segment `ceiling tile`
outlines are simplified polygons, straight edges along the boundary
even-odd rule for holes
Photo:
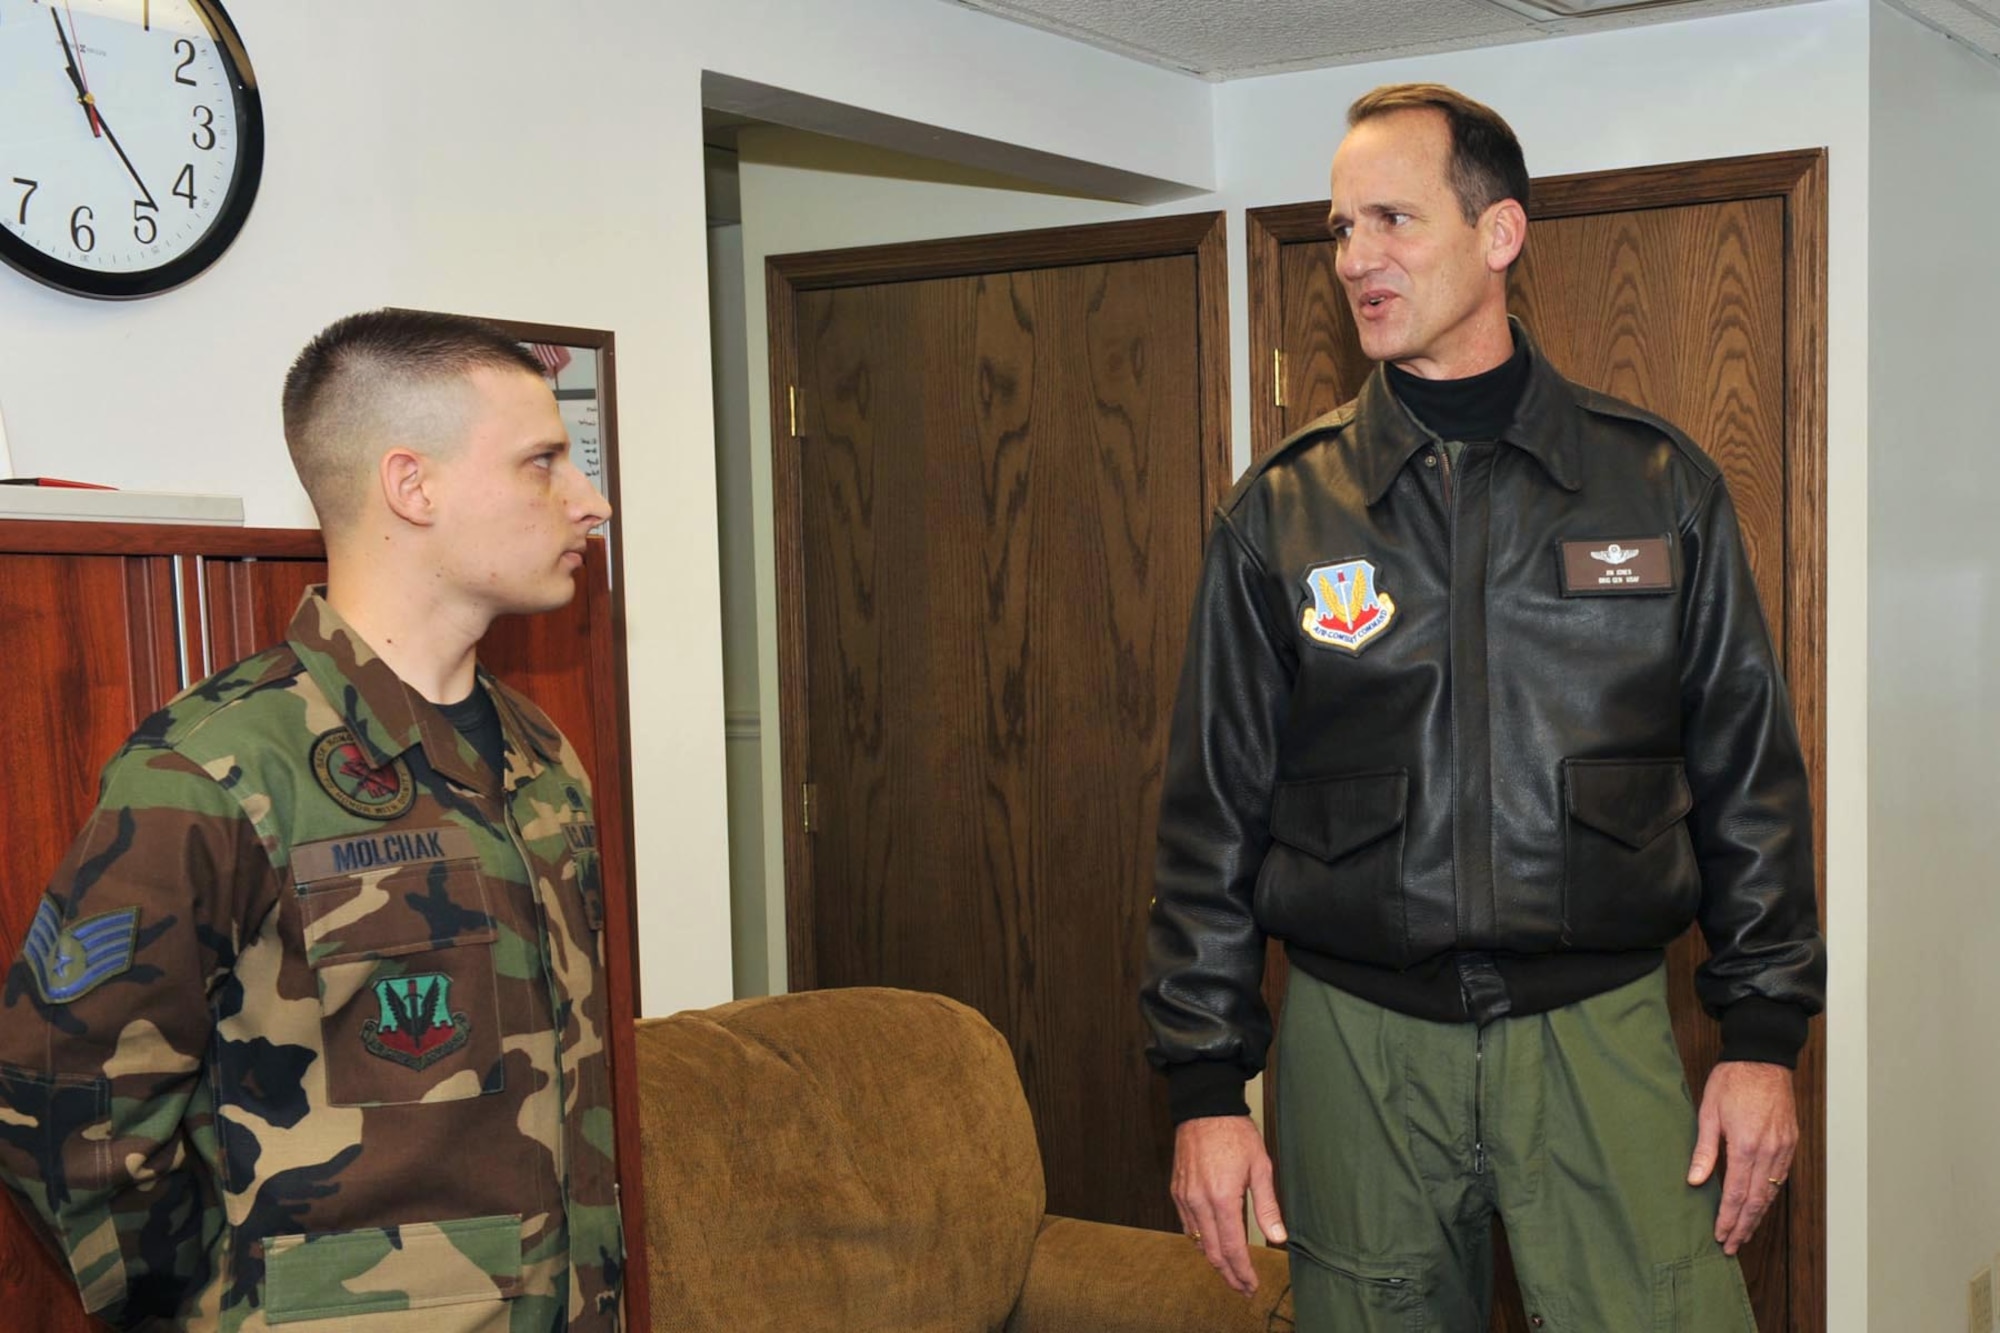
[[[1987,56],[2000,60],[2000,16],[1993,11],[2000,8],[1989,0],[1910,0],[1888,0],[1894,7],[1964,43]]]
[[[1532,21],[1477,0],[1175,0],[955,0],[960,3],[1141,59],[1213,78],[1349,62],[1383,52],[1438,43],[1458,44],[1518,35],[1536,28]]]
[[[1619,13],[1540,22],[1505,8],[1501,0],[943,0],[1048,30],[1147,62],[1222,80],[1644,25],[1796,3],[1811,0],[1687,0]],[[1907,13],[1987,54],[2000,53],[2000,0],[1886,0]]]

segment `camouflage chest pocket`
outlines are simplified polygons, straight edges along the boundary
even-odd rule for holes
[[[383,843],[400,838],[416,849],[409,858],[380,868],[354,869],[302,879],[296,887],[307,957],[317,980],[329,1101],[334,1105],[363,1106],[458,1100],[500,1092],[504,1081],[494,947],[499,935],[470,834],[455,828],[378,833],[352,842]],[[318,844],[295,853],[294,872],[330,869],[319,853],[331,845]]]

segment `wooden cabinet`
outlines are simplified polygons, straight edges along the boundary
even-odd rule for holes
[[[4,831],[5,873],[0,876],[0,948],[11,963],[45,886],[94,801],[101,767],[137,724],[192,682],[281,640],[304,589],[326,577],[323,547],[316,531],[0,521],[0,728],[13,757],[0,768],[0,831]],[[543,616],[503,618],[480,646],[483,664],[539,702],[571,739],[592,774],[604,865],[614,1089],[627,1236],[628,1325],[647,1327],[632,1021],[637,1012],[622,616],[604,543],[593,538],[572,604]],[[0,1208],[0,1309],[37,1311],[37,1328],[53,1333],[81,1333],[96,1326],[80,1310],[65,1265],[44,1251],[10,1209]]]
[[[94,802],[98,770],[138,723],[178,690],[171,561],[140,555],[7,551],[0,554],[0,733],[6,736],[14,758],[0,767],[0,827],[4,827],[5,875],[0,877],[0,949],[10,961],[16,954],[45,884]],[[0,1214],[0,1309],[39,1311],[38,1326],[59,1333],[91,1327],[80,1311],[66,1266],[42,1249],[11,1213]]]

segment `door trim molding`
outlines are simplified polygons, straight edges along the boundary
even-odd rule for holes
[[[1820,918],[1825,924],[1826,554],[1827,151],[1815,149],[1539,178],[1531,182],[1530,220],[1603,212],[1770,198],[1783,202],[1785,223],[1785,636],[1779,648],[1791,679],[1793,708],[1811,785]],[[1801,1136],[1786,1193],[1790,1329],[1813,1333],[1826,1328],[1826,1077],[1825,1022],[1814,1022],[1797,1068]],[[1284,243],[1326,239],[1324,200],[1253,209],[1247,212],[1252,457],[1261,459],[1280,444],[1282,425],[1270,349],[1282,346],[1279,250]]]
[[[766,259],[766,302],[769,337],[775,584],[782,589],[805,586],[799,443],[792,433],[791,387],[798,383],[797,297],[802,292],[850,286],[1187,255],[1196,260],[1196,284],[1202,486],[1205,511],[1221,499],[1231,481],[1228,371],[1226,214],[1217,210],[1088,225],[773,256]],[[780,752],[788,989],[795,991],[815,988],[812,842],[794,799],[809,779],[807,710],[806,610],[801,599],[781,599],[776,613]]]

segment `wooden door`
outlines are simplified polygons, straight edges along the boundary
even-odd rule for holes
[[[1806,152],[1541,180],[1534,184],[1528,247],[1514,274],[1510,301],[1553,364],[1571,379],[1648,408],[1685,429],[1723,467],[1737,507],[1753,571],[1784,665],[1812,781],[1819,853],[1823,864],[1824,717],[1824,153]],[[1372,367],[1362,355],[1325,233],[1323,202],[1252,212],[1252,325],[1266,350],[1254,357],[1256,448],[1267,453],[1285,435],[1352,397]],[[1760,1327],[1767,1331],[1824,1329],[1824,1065],[1822,1025],[1815,1024],[1796,1079],[1803,1138],[1787,1191],[1742,1257]],[[1699,1010],[1692,977],[1707,951],[1693,930],[1669,952],[1668,973],[1675,1030],[1693,1090],[1701,1089],[1719,1051],[1719,1029]],[[1527,1330],[1510,1272],[1505,1267],[1495,1328]],[[1280,1004],[1285,971],[1275,951],[1266,996]]]
[[[788,607],[782,687],[788,780],[812,784],[811,837],[788,845],[793,986],[887,985],[944,993],[975,1006],[1010,1040],[1037,1128],[1053,1213],[1169,1229],[1177,1225],[1167,1190],[1172,1142],[1162,1083],[1147,1068],[1138,1006],[1164,740],[1209,510],[1226,478],[1220,217],[1214,215],[774,261],[774,346],[787,375],[775,402],[797,404],[797,440],[779,434],[781,603]]]

